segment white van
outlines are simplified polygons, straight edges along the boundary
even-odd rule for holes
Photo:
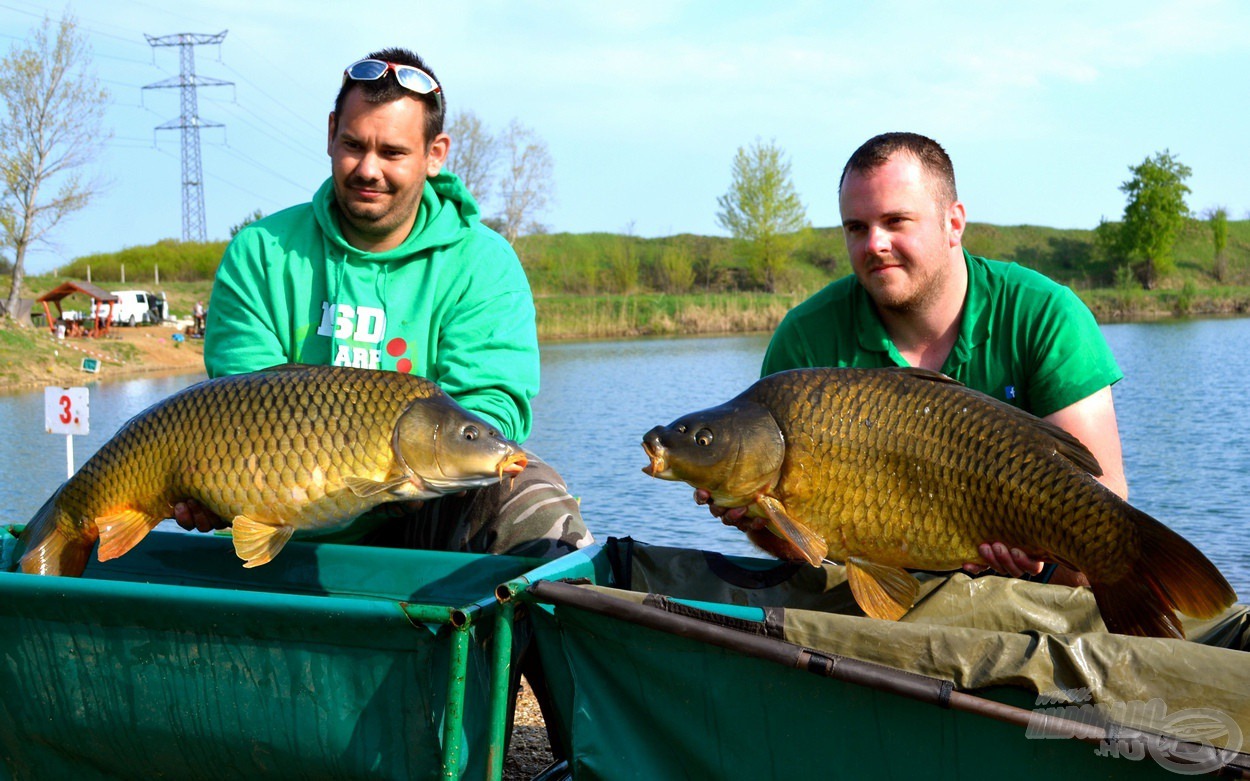
[[[159,324],[168,318],[168,306],[163,296],[147,291],[128,290],[112,292],[119,299],[112,304],[112,324],[136,325],[141,324]],[[98,307],[98,315],[103,316],[108,314],[109,303],[100,303]],[[93,317],[97,314],[94,310]]]

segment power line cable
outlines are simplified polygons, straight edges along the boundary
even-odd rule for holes
[[[258,169],[266,172],[278,179],[302,190],[309,190],[308,185],[294,180],[258,161],[234,147],[228,144],[224,144],[217,147],[228,154],[241,160]]]
[[[235,74],[238,79],[244,83],[249,85],[271,101],[276,105],[284,110],[297,120],[315,131],[318,127],[304,115],[290,108],[249,79],[243,74],[231,66],[226,63],[225,68]]]
[[[277,135],[273,132],[274,126],[270,124],[265,124],[266,118],[246,110],[241,104],[221,104],[233,114],[235,120],[251,128],[261,135],[266,137],[278,143],[284,150],[292,152],[311,162],[320,164],[325,162],[325,158],[309,151],[305,145],[304,140],[290,136],[283,136]],[[251,121],[252,117],[256,118],[261,124]]]

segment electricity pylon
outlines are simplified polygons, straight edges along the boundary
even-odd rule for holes
[[[225,127],[220,123],[202,120],[198,115],[197,86],[233,86],[233,82],[197,76],[195,72],[194,45],[221,44],[228,31],[215,34],[197,34],[185,33],[162,36],[144,35],[151,47],[178,46],[180,50],[180,73],[178,77],[147,85],[142,89],[181,88],[181,116],[157,126],[156,130],[181,129],[182,187],[182,241],[206,241],[206,235],[199,130],[204,127]]]

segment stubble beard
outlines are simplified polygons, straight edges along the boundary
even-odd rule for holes
[[[384,237],[405,223],[407,219],[415,215],[418,198],[399,199],[394,189],[384,182],[363,181],[358,179],[349,179],[345,184],[342,192],[336,187],[335,194],[341,215],[355,231],[363,235],[373,237]],[[383,203],[365,204],[351,198],[351,189],[362,186],[384,193],[387,197]]]
[[[906,272],[906,285],[886,287],[881,285],[869,286],[869,291],[876,306],[883,310],[900,315],[908,315],[923,311],[933,302],[940,298],[948,280],[948,274],[944,266],[920,267],[913,264],[907,264],[903,267]]]

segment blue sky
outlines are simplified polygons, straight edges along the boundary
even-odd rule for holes
[[[82,254],[110,251],[182,235],[179,132],[153,130],[179,114],[178,91],[140,88],[178,74],[177,49],[149,47],[142,34],[229,32],[220,47],[196,47],[197,73],[236,84],[199,91],[199,115],[227,126],[201,132],[208,238],[219,239],[256,208],[268,213],[306,200],[328,174],[325,123],[344,65],[374,49],[401,44],[422,53],[443,81],[451,109],[471,109],[495,130],[518,118],[546,141],[555,164],[554,199],[540,219],[553,231],[604,231],[656,236],[687,232],[724,235],[715,223],[716,198],[728,189],[733,153],[756,138],[775,141],[791,158],[793,179],[815,226],[838,224],[836,180],[848,155],[869,136],[889,130],[915,130],[940,140],[954,159],[960,193],[973,222],[1088,228],[1122,214],[1128,167],[1165,148],[1192,168],[1190,208],[1225,206],[1236,220],[1250,213],[1250,107],[1244,97],[1250,75],[1250,3],[1227,0],[1014,3],[818,2],[483,2],[248,0],[75,0],[0,0],[0,48],[7,52],[48,14],[56,20],[68,6],[90,39],[98,75],[114,97],[106,120],[114,135],[96,168],[111,184],[92,204],[60,225],[28,262],[39,273]],[[493,194],[483,193],[484,209],[493,212]]]

